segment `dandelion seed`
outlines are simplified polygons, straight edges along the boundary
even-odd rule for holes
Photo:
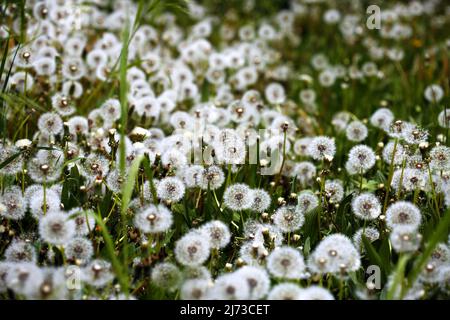
[[[199,186],[204,190],[210,189],[211,190],[216,190],[222,186],[225,180],[225,177],[223,172],[221,168],[217,166],[211,166],[204,169],[201,174],[199,182]]]
[[[315,249],[313,253],[309,256],[308,266],[311,271],[317,273],[331,273],[341,275],[344,273],[358,270],[361,264],[360,256],[354,245],[352,243],[347,237],[338,233],[336,233],[324,238]]]
[[[229,208],[233,210],[239,211],[251,208],[254,198],[253,191],[245,184],[235,184],[230,186],[226,189],[223,197],[224,205]]]
[[[355,215],[360,218],[366,220],[372,220],[377,218],[381,213],[381,206],[380,202],[376,196],[370,193],[364,193],[359,195],[352,200],[352,210]]]
[[[135,226],[139,228],[142,232],[147,233],[159,233],[168,231],[172,225],[173,221],[173,215],[171,211],[162,205],[150,205],[143,210],[136,214],[134,221]]]
[[[25,214],[26,208],[26,204],[21,191],[17,186],[12,186],[4,191],[3,195],[0,196],[0,215],[8,219],[14,220],[18,220],[23,218]]]
[[[431,168],[435,170],[446,170],[450,168],[450,148],[445,146],[435,146],[430,152],[430,159],[431,157],[430,168]]]
[[[245,280],[247,281],[250,293],[250,299],[260,299],[264,298],[267,294],[270,288],[270,279],[267,273],[263,268],[249,266],[245,266],[239,269],[238,269],[236,273]]]
[[[435,248],[432,253],[419,277],[422,282],[430,284],[435,284],[443,281],[442,280],[443,273],[441,271],[443,267],[447,267],[449,265],[450,257],[450,250],[447,245],[443,243],[439,243]]]
[[[40,131],[44,134],[55,135],[60,134],[63,129],[63,122],[62,120],[57,114],[53,113],[45,113],[40,116],[40,117],[38,121],[38,127]]]
[[[311,286],[309,287],[304,289],[300,291],[300,293],[298,297],[298,300],[334,300],[334,298],[330,291],[326,289],[319,286]]]
[[[396,165],[402,164],[403,161],[405,157],[405,151],[403,147],[399,142],[396,146],[394,142],[390,141],[384,148],[382,154],[382,156],[384,160],[387,164],[391,164],[392,160]],[[395,155],[394,152],[394,145],[395,147]]]
[[[313,181],[313,180],[316,175],[316,168],[314,164],[308,161],[304,161],[296,164],[294,168],[294,174],[303,186],[304,185],[310,185]]]
[[[355,142],[360,142],[364,140],[368,135],[368,130],[366,126],[361,122],[359,121],[353,121],[347,126],[346,131],[346,136],[348,140]]]
[[[185,187],[182,181],[175,177],[166,177],[159,182],[156,188],[158,198],[171,201],[176,202],[180,201],[183,197],[185,193]]]
[[[172,291],[176,289],[179,285],[181,281],[181,273],[179,269],[172,263],[164,262],[165,263],[160,263],[155,266],[152,270],[151,275],[151,279],[153,283],[157,286],[167,290]]]
[[[73,217],[73,219],[75,226],[75,236],[81,237],[86,235],[95,228],[95,218],[91,215],[93,215],[93,212],[89,210],[83,210],[79,208],[74,208],[67,213],[69,217]]]
[[[211,288],[209,297],[214,300],[240,300],[249,299],[250,295],[250,291],[248,283],[241,275],[237,274],[229,274],[227,275],[223,275],[218,277],[215,282],[213,287]]]
[[[365,228],[361,228],[356,231],[353,237],[353,242],[359,253],[360,252],[365,252],[365,247],[363,244],[362,239],[362,235],[363,235],[371,242],[372,242],[379,239],[380,234],[378,230],[372,227],[367,227]]]
[[[39,223],[39,233],[42,239],[47,242],[51,244],[58,245],[63,245],[67,244],[70,239],[74,236],[75,230],[75,224],[73,220],[69,220],[66,215],[60,212],[55,211],[49,213],[42,217]]]
[[[441,101],[444,96],[444,92],[441,86],[440,86],[436,84],[433,84],[426,87],[424,93],[425,99],[431,102],[437,103]]]
[[[392,246],[396,252],[400,253],[405,252],[414,252],[419,248],[422,238],[420,234],[418,234],[416,229],[409,226],[398,226],[394,228],[390,235],[390,239]]]
[[[208,259],[210,252],[210,244],[208,240],[204,236],[199,233],[191,232],[186,234],[176,242],[174,253],[177,260],[182,264],[186,266],[198,266],[204,263]]]
[[[300,279],[304,276],[305,268],[305,264],[304,259],[300,252],[292,248],[288,247],[277,247],[269,256],[267,260],[267,267],[270,273],[276,277],[280,278],[291,279]]]
[[[81,275],[83,281],[92,286],[98,288],[104,287],[113,280],[114,276],[111,270],[111,265],[108,261],[100,259],[96,259],[91,261],[88,265],[83,268]]]
[[[325,195],[328,199],[334,203],[338,203],[343,199],[344,195],[344,190],[342,182],[339,180],[328,180],[325,182],[325,186],[324,191],[325,191]]]
[[[253,202],[251,206],[251,210],[261,213],[268,209],[270,205],[271,201],[271,199],[269,193],[262,189],[254,189],[252,190],[253,196]]]
[[[211,248],[217,248],[217,249],[226,247],[229,244],[231,236],[228,226],[222,222],[218,220],[208,222],[201,227],[200,231],[208,240],[209,238]]]
[[[209,280],[199,279],[194,279],[192,280],[188,280],[183,283],[180,290],[180,295],[181,299],[186,300],[202,300],[207,299],[209,295],[209,291],[212,286],[211,282]]]
[[[422,221],[420,210],[413,204],[409,202],[403,201],[397,201],[397,202],[389,206],[386,211],[386,222],[389,227],[394,229],[398,226],[408,226],[412,228],[418,228]]]
[[[93,244],[88,239],[77,237],[69,241],[65,246],[65,253],[67,258],[73,261],[80,261],[84,264],[89,262],[94,252]]]
[[[18,239],[14,239],[9,245],[6,249],[4,253],[5,261],[14,263],[29,262],[35,263],[37,260],[36,251],[31,242],[25,241]]]
[[[375,127],[388,131],[391,125],[394,120],[394,116],[392,112],[389,109],[385,108],[381,108],[379,109],[373,113],[370,119],[370,123]]]
[[[322,160],[328,157],[329,158],[333,158],[335,154],[336,150],[334,139],[328,137],[320,136],[321,137],[317,137],[313,138],[308,147],[307,152],[313,159],[318,160]]]
[[[272,217],[274,223],[278,228],[284,232],[293,232],[299,229],[303,224],[305,219],[303,213],[295,206],[283,206],[278,209]]]
[[[373,150],[369,147],[365,145],[359,145],[352,147],[349,153],[349,158],[347,162],[346,167],[347,171],[351,174],[363,174],[372,168],[375,164],[375,154]]]
[[[300,193],[297,198],[298,202],[297,206],[299,211],[305,213],[306,213],[310,212],[316,208],[317,208],[319,204],[319,200],[317,196],[310,190],[305,190]]]
[[[278,284],[273,287],[268,295],[268,300],[299,300],[300,295],[302,291],[302,289],[297,285],[293,283],[281,283],[279,284]]]

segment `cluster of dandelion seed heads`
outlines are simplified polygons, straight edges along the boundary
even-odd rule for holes
[[[15,5],[0,5],[6,18],[0,22],[0,38],[8,44],[0,80],[3,110],[0,149],[0,298],[14,296],[27,299],[105,299],[164,298],[237,300],[258,299],[331,300],[337,298],[366,298],[381,297],[358,278],[378,250],[388,257],[385,265],[394,265],[401,254],[421,255],[450,202],[450,167],[448,87],[434,70],[442,70],[438,57],[446,57],[450,39],[444,38],[450,19],[442,1],[393,2],[383,9],[383,26],[376,35],[365,32],[360,5],[327,1],[291,0],[285,8],[258,16],[258,1],[249,0],[222,13],[208,3],[186,2],[187,20],[165,8],[155,19],[135,20],[141,8],[132,0],[80,4],[76,1],[25,1],[24,31]],[[438,242],[416,280],[404,294],[405,300],[450,293],[450,243]],[[320,43],[303,32],[312,22],[320,31]],[[331,33],[340,55],[324,45]],[[72,290],[67,282],[78,280],[82,290]],[[122,38],[125,28],[130,28],[131,40]],[[385,287],[389,290],[395,276],[390,275]],[[132,170],[138,158],[141,162],[137,171]]]

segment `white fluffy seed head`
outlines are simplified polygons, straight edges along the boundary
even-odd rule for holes
[[[235,273],[219,276],[216,280],[213,287],[211,288],[209,298],[216,300],[238,300],[249,299],[250,293],[248,282],[240,274]]]
[[[298,300],[334,300],[334,298],[330,291],[326,289],[319,286],[311,286],[302,290],[301,291],[298,297]]]
[[[387,226],[393,229],[399,226],[408,226],[417,229],[421,223],[421,219],[422,219],[420,210],[413,204],[409,202],[405,201],[397,201],[397,202],[389,206],[386,211],[386,222]]]
[[[191,279],[184,282],[181,287],[180,291],[180,295],[181,299],[186,300],[203,300],[208,298],[209,291],[212,286],[211,280],[199,279]]]
[[[272,217],[274,223],[278,228],[284,232],[293,232],[301,228],[303,224],[305,219],[302,211],[300,211],[298,207],[289,205],[287,206],[283,206],[278,209]]]
[[[300,279],[304,277],[305,265],[304,259],[301,253],[297,250],[293,248],[285,246],[286,247],[277,247],[269,256],[267,260],[267,267],[270,273],[274,276],[278,278],[291,279]]]
[[[135,217],[134,222],[135,226],[140,229],[144,233],[160,233],[165,232],[169,230],[173,223],[173,215],[171,211],[163,205],[149,205],[149,206],[137,213]]]
[[[392,246],[395,251],[399,253],[408,252],[415,252],[419,248],[422,238],[422,236],[418,233],[416,229],[409,226],[398,226],[393,229],[390,235],[390,239]]]
[[[56,245],[65,245],[71,240],[75,233],[75,224],[73,220],[69,219],[67,215],[61,212],[56,211],[45,214],[40,220],[39,225],[39,233],[41,238],[45,241],[51,244]]]
[[[368,133],[368,129],[367,128],[362,122],[358,121],[353,121],[347,126],[346,131],[346,136],[348,140],[355,142],[360,142],[367,138]]]
[[[34,263],[37,259],[35,248],[34,248],[32,243],[30,242],[18,239],[14,239],[9,245],[6,249],[4,253],[5,261],[15,263],[26,262],[30,262]]]
[[[327,180],[325,183],[325,196],[334,203],[338,203],[343,199],[344,195],[344,190],[343,185],[341,180],[340,180],[334,179],[336,180]]]
[[[333,158],[336,151],[336,147],[334,139],[324,136],[319,136],[313,138],[308,147],[307,152],[313,159],[318,160],[322,160],[326,158]]]
[[[180,201],[183,197],[185,192],[185,186],[183,182],[179,178],[175,177],[167,177],[162,179],[161,179],[156,188],[158,198],[171,201],[176,202]]]
[[[253,189],[253,202],[250,208],[254,211],[261,213],[265,211],[269,208],[271,201],[271,200],[270,196],[268,192],[262,189]]]
[[[312,272],[321,274],[324,273],[333,273],[341,276],[345,273],[358,270],[361,264],[360,256],[354,245],[352,244],[351,240],[342,234],[337,233],[326,237],[321,241],[309,258],[308,264],[309,268]]]
[[[79,261],[83,265],[89,262],[94,252],[93,246],[90,240],[82,237],[76,237],[71,240],[65,245],[65,253],[67,258],[73,261]]]
[[[200,176],[199,185],[201,189],[206,190],[209,188],[211,190],[215,190],[219,188],[224,184],[225,178],[224,174],[222,170],[219,166],[212,166],[205,168],[202,172]]]
[[[88,284],[95,287],[100,288],[105,286],[113,280],[114,276],[111,269],[112,269],[111,263],[105,260],[100,259],[93,260],[87,265],[82,269],[82,280]]]
[[[166,290],[172,291],[178,288],[181,282],[182,276],[180,271],[177,266],[171,263],[167,262],[163,262],[158,264],[152,269],[151,276],[152,283],[153,283],[157,286]]]
[[[354,198],[352,201],[352,210],[355,215],[359,218],[366,220],[372,220],[377,218],[381,213],[381,205],[379,200],[374,194],[370,193],[362,193]]]
[[[264,298],[267,294],[270,288],[270,279],[268,274],[263,268],[251,266],[245,266],[237,270],[237,274],[242,277],[246,281],[247,281],[250,293],[250,299],[260,299]]]
[[[357,145],[350,150],[348,160],[346,166],[347,171],[351,174],[363,174],[372,168],[375,164],[375,160],[376,160],[374,151],[369,147],[365,145]]]
[[[210,242],[202,234],[198,232],[193,231],[186,234],[176,242],[174,253],[175,253],[175,256],[179,263],[186,266],[198,266],[204,263],[208,259],[210,252]]]
[[[12,186],[5,189],[3,195],[0,195],[0,216],[13,220],[18,220],[23,218],[25,214],[26,208],[26,204],[25,200],[22,196],[22,192],[20,188],[16,186]]]
[[[274,286],[271,290],[268,295],[268,299],[271,300],[298,300],[300,296],[302,289],[296,284],[286,282],[288,283],[281,283]]]
[[[200,228],[200,232],[209,240],[211,248],[215,248],[217,249],[226,247],[229,243],[231,238],[231,234],[229,229],[227,225],[221,221],[217,220],[209,222],[205,224]]]
[[[253,201],[253,191],[245,184],[238,183],[229,186],[225,191],[223,199],[225,206],[231,209],[236,211],[245,210],[251,208]]]
[[[319,200],[317,196],[310,190],[306,190],[297,195],[297,206],[299,210],[305,214],[313,210],[318,207],[319,203]]]

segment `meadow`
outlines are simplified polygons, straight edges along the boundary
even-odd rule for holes
[[[450,149],[448,145],[450,122],[450,4],[444,0],[385,1],[319,0],[244,0],[240,1],[146,0],[1,0],[0,9],[0,299],[73,299],[92,300],[153,299],[214,300],[439,300],[450,298]]]

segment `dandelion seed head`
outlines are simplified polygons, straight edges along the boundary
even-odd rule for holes
[[[281,283],[274,286],[271,290],[268,295],[268,300],[298,300],[302,291],[302,289],[296,284],[286,282],[288,283]]]
[[[269,276],[265,270],[259,267],[249,266],[244,266],[236,271],[237,274],[242,277],[244,281],[246,280],[249,288],[250,294],[249,299],[260,299],[264,298],[267,294],[270,288],[270,280]]]
[[[92,286],[97,288],[101,288],[105,286],[113,280],[114,276],[112,270],[111,263],[105,260],[101,259],[94,259],[87,265],[82,269],[81,277],[83,281]]]
[[[225,180],[225,176],[222,170],[219,166],[213,166],[215,165],[207,167],[203,170],[201,174],[199,183],[200,187],[204,190],[210,189],[211,190],[216,190],[222,186]]]
[[[208,259],[210,252],[210,241],[204,237],[201,233],[195,232],[190,232],[186,234],[176,242],[174,253],[177,261],[183,265],[188,266],[197,266],[201,265]]]
[[[310,255],[308,263],[309,269],[313,272],[321,274],[322,273],[331,273],[341,275],[346,272],[356,271],[361,266],[360,256],[354,245],[352,243],[350,239],[343,235],[338,233],[336,233],[324,238],[315,249],[313,253]]]
[[[39,233],[42,240],[54,245],[64,245],[71,240],[74,235],[75,231],[75,224],[73,220],[68,219],[67,215],[61,212],[55,211],[48,213],[42,217],[39,222]]]
[[[239,211],[248,209],[252,206],[254,198],[253,191],[245,184],[237,183],[239,184],[234,184],[229,186],[225,191],[223,199],[225,206],[233,210]]]
[[[298,300],[335,300],[333,296],[330,291],[326,289],[319,286],[313,286],[315,285],[308,287],[300,291],[300,293],[298,297]]]
[[[35,263],[37,260],[36,250],[31,242],[18,239],[14,239],[7,247],[4,253],[5,261],[13,263],[17,263],[26,262]]]
[[[151,281],[157,286],[162,288],[166,290],[172,291],[176,289],[181,283],[182,275],[180,271],[177,266],[171,263],[167,262],[157,264],[152,270],[151,273]]]
[[[413,204],[409,202],[405,201],[398,201],[388,207],[386,211],[386,223],[388,227],[394,229],[398,226],[409,226],[417,229],[421,223],[422,218],[420,210]]]
[[[73,261],[77,260],[82,262],[83,265],[89,262],[94,252],[93,244],[88,239],[80,237],[76,237],[71,240],[65,245],[65,253],[67,258]]]
[[[226,224],[218,220],[214,220],[205,224],[201,227],[200,231],[210,242],[210,247],[218,249],[226,247],[229,244],[231,236],[230,230]]]
[[[367,227],[365,228],[361,228],[356,231],[353,237],[353,242],[359,253],[360,252],[365,252],[365,248],[363,243],[362,240],[363,233],[365,237],[371,242],[378,240],[380,235],[379,231],[375,228],[371,227]]]
[[[336,180],[327,180],[325,183],[325,189],[324,187],[325,192],[325,196],[334,203],[338,203],[343,199],[344,195],[344,190],[343,185],[341,180],[334,179]]]
[[[371,119],[370,117],[370,122],[374,127],[379,128],[385,131],[389,131],[388,130],[394,120],[394,116],[392,112],[389,109],[385,108],[380,108],[372,114]]]
[[[335,142],[334,139],[328,137],[320,136],[318,137],[313,138],[308,147],[307,152],[313,159],[318,160],[322,160],[326,158],[327,157],[333,158],[335,154],[336,150]]]
[[[162,205],[150,205],[135,215],[134,225],[139,228],[142,232],[147,233],[156,233],[165,232],[169,230],[173,223],[173,215],[171,211]]]
[[[297,207],[300,212],[307,213],[313,210],[318,207],[319,203],[319,200],[317,196],[310,190],[306,190],[297,195]]]
[[[239,273],[230,274],[219,276],[216,280],[213,287],[211,288],[209,298],[215,300],[238,300],[249,299],[250,293],[248,282]]]
[[[353,198],[352,203],[352,210],[355,215],[359,218],[366,220],[372,220],[377,218],[381,213],[381,204],[378,198],[374,194],[370,193],[363,193]]]
[[[358,145],[351,148],[349,153],[349,157],[346,166],[347,171],[351,174],[364,174],[374,166],[376,160],[375,156],[375,152],[369,147],[365,145]]]
[[[286,205],[288,206],[283,206],[278,209],[272,217],[274,223],[278,228],[284,232],[293,232],[299,229],[303,224],[305,219],[302,211],[298,210],[298,207],[290,205]]]
[[[362,122],[358,121],[353,121],[348,124],[348,125],[346,129],[346,136],[348,140],[355,142],[360,142],[364,140],[365,140],[368,135],[368,130],[367,128]]]
[[[0,216],[13,220],[17,220],[22,219],[25,215],[26,209],[26,204],[25,200],[22,195],[22,192],[20,188],[16,186],[12,186],[4,190],[3,195],[0,195]]]
[[[185,186],[182,181],[178,178],[174,177],[167,177],[160,180],[156,188],[158,198],[171,201],[176,202],[180,201],[183,197],[185,193]]]
[[[286,247],[278,247],[274,249],[267,259],[267,268],[272,275],[278,278],[289,279],[300,279],[304,276],[305,268],[305,264],[304,259],[301,253],[297,250],[293,248],[285,246]]]
[[[209,291],[212,286],[211,280],[199,279],[192,279],[184,282],[181,287],[180,291],[180,295],[181,299],[186,300],[203,300],[209,298]]]
[[[406,252],[415,252],[419,248],[422,238],[422,236],[418,233],[416,229],[409,226],[398,226],[392,230],[390,235],[390,239],[392,246],[395,251],[399,253]]]

